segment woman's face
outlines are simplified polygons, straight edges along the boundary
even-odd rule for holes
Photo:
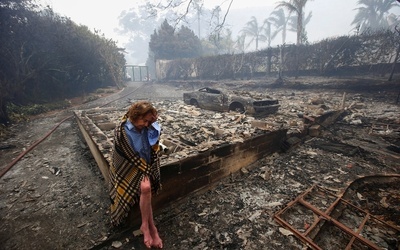
[[[136,129],[140,131],[145,127],[149,127],[152,123],[156,121],[157,117],[156,117],[151,113],[147,113],[147,114],[140,118],[135,121],[132,122]]]

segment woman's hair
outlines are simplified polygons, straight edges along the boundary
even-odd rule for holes
[[[151,113],[155,116],[157,116],[157,110],[153,107],[151,103],[147,101],[140,101],[133,103],[128,110],[127,115],[128,117],[132,122],[137,120],[141,118],[149,113]]]

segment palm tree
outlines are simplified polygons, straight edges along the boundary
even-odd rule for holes
[[[358,0],[357,4],[361,6],[361,7],[354,9],[359,11],[358,12],[355,17],[351,24],[357,26],[360,32],[365,32],[363,31],[370,30],[374,31],[381,29],[385,29],[389,27],[388,18],[387,20],[389,10],[393,7],[397,6],[396,0]]]
[[[235,41],[233,41],[232,36],[232,32],[230,29],[226,29],[224,30],[223,30],[220,43],[221,47],[220,48],[219,54],[231,54],[235,52]]]
[[[271,31],[272,33],[271,27],[271,23],[267,18],[264,22],[262,32],[264,33],[260,34],[260,40],[262,41],[266,41],[267,43],[267,45],[269,48],[272,40],[272,38]]]
[[[282,44],[285,44],[286,40],[287,25],[290,15],[287,18],[285,15],[284,9],[280,8],[271,13],[269,18],[268,19],[272,24],[275,28],[275,30],[272,34],[272,39],[276,37],[276,36],[280,31],[282,34]]]
[[[246,34],[240,34],[242,35],[238,35],[236,40],[235,43],[235,50],[239,52],[240,53],[244,53],[245,51],[245,44]]]
[[[276,8],[283,7],[285,8],[291,13],[295,12],[297,17],[297,29],[296,27],[297,35],[297,43],[298,45],[302,43],[302,38],[304,33],[303,24],[304,8],[308,0],[288,0],[287,2],[283,1],[278,2],[278,4]]]
[[[307,36],[306,27],[307,25],[310,21],[312,16],[312,12],[310,11],[305,19],[303,14],[303,22],[302,20],[303,26],[303,30],[301,34],[301,44],[305,43],[308,39]],[[298,24],[297,18],[294,16],[290,16],[288,19],[288,26],[289,26],[288,30],[295,32],[297,31]]]
[[[194,8],[196,12],[198,25],[198,38],[201,39],[201,16],[203,13],[203,6],[204,2],[201,0],[195,0],[197,1],[193,1]]]
[[[256,50],[258,50],[258,47],[262,30],[263,30],[263,26],[259,26],[257,19],[253,16],[252,16],[250,21],[246,23],[246,27],[241,30],[242,33],[251,37],[252,37],[248,44],[248,46],[255,41],[256,45]]]

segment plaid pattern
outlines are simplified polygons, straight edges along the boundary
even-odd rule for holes
[[[140,195],[140,184],[145,175],[149,177],[152,187],[152,191],[155,195],[161,189],[160,178],[160,161],[157,155],[157,151],[159,150],[159,145],[158,143],[151,147],[151,164],[149,164],[135,152],[129,143],[124,127],[127,117],[125,115],[120,124],[115,128],[113,152],[112,157],[112,163],[109,170],[110,178],[111,217],[111,221],[114,226],[119,225],[127,216],[131,208],[139,201]]]

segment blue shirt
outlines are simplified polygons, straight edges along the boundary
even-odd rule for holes
[[[128,119],[124,126],[129,142],[133,149],[139,154],[141,158],[145,159],[149,164],[150,162],[151,153],[150,146],[151,148],[150,141],[153,146],[156,143],[155,138],[157,138],[157,142],[160,134],[160,127],[157,122],[153,123],[149,128],[144,128],[140,131],[137,130],[132,123]]]

